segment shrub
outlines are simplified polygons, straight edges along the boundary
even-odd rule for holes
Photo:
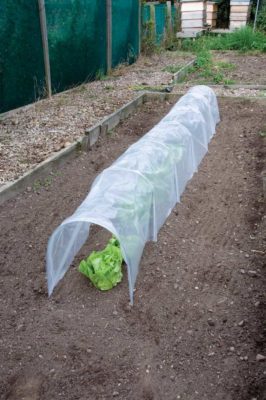
[[[262,31],[266,33],[266,3],[261,9],[258,14],[257,23],[257,27]]]

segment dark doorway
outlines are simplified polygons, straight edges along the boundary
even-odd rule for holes
[[[230,20],[230,0],[222,0],[218,5],[217,19],[217,23],[216,27],[220,29],[227,29],[229,28]]]

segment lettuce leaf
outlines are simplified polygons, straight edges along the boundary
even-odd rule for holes
[[[113,236],[104,250],[96,252],[97,251],[93,251],[87,259],[81,261],[79,267],[79,271],[89,278],[95,287],[103,291],[112,289],[115,286],[121,281],[123,276],[122,271],[122,264],[123,260],[122,253],[120,247],[119,241]]]

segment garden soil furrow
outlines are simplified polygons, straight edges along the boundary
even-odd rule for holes
[[[37,182],[25,192],[1,206],[0,261],[0,400],[49,400],[53,399],[76,400],[107,400],[111,399],[132,400],[238,400],[265,399],[266,361],[257,361],[258,355],[265,356],[265,242],[262,234],[265,229],[261,173],[265,156],[265,139],[260,134],[265,132],[266,100],[231,99],[221,98],[219,102],[222,119],[198,172],[189,183],[182,197],[182,202],[176,206],[160,232],[157,243],[149,243],[145,248],[136,287],[134,307],[130,307],[126,270],[122,283],[109,292],[99,292],[77,270],[78,262],[93,250],[104,248],[110,234],[99,227],[93,226],[88,242],[80,252],[52,296],[48,299],[45,277],[45,254],[48,238],[59,223],[73,212],[86,195],[94,178],[134,142],[151,128],[172,106],[168,103],[149,102],[94,146],[87,154],[82,153],[47,178]]]

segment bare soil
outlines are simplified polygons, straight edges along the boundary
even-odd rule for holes
[[[172,106],[168,103],[149,103],[119,126],[112,135],[102,140],[87,154],[82,153],[47,179],[35,184],[24,193],[0,207],[1,222],[0,245],[0,297],[0,400],[49,400],[54,399],[75,400],[104,400],[115,398],[123,400],[194,400],[198,399],[219,400],[262,400],[266,398],[266,361],[255,361],[258,354],[266,356],[265,343],[265,252],[262,184],[260,176],[265,156],[265,139],[258,134],[265,129],[265,100],[219,99],[222,121],[198,172],[189,183],[182,198],[182,203],[176,206],[160,233],[158,243],[148,243],[145,249],[137,282],[134,307],[129,307],[126,271],[122,283],[110,292],[99,292],[77,271],[78,261],[92,250],[105,247],[108,233],[95,226],[88,243],[82,250],[51,298],[48,300],[45,278],[45,252],[48,239],[55,227],[66,217],[72,213],[86,195],[95,176],[121,154],[126,148],[154,125]]]
[[[228,51],[226,52],[214,52],[214,57],[215,61],[222,61],[231,63],[235,65],[235,69],[228,70],[226,75],[227,79],[235,80],[235,83],[258,85],[266,85],[266,54],[259,53],[253,54],[241,54],[237,52]]]
[[[229,84],[256,85],[266,85],[266,54],[261,53],[251,54],[243,54],[233,51],[212,51],[213,61],[217,67],[212,69],[213,75],[209,77],[202,76],[202,72],[195,71],[186,76],[185,80],[185,84],[217,84],[215,76],[221,73],[224,77],[224,81]],[[259,92],[257,89],[256,91],[251,91],[252,96],[254,92],[256,95],[265,96],[266,90]],[[237,90],[238,96],[244,95],[250,91],[248,89],[242,89],[242,92]],[[228,66],[223,67],[222,63],[228,64]],[[216,94],[221,95],[220,90]],[[219,82],[222,86],[223,81]]]

